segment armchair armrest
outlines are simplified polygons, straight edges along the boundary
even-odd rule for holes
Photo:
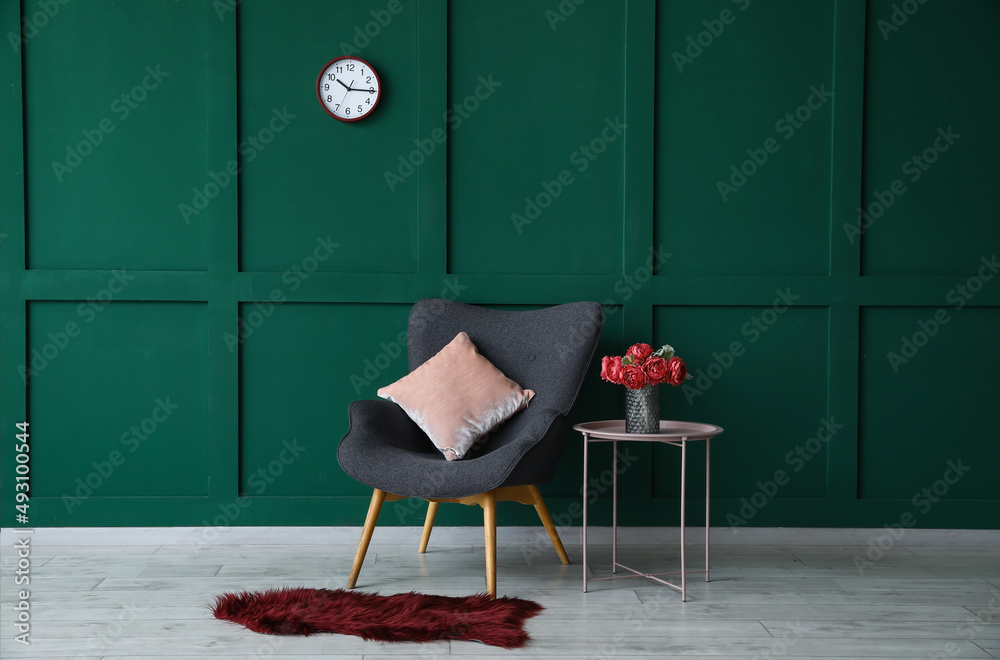
[[[488,449],[486,454],[472,461],[491,466],[487,471],[495,474],[493,486],[547,483],[551,477],[563,446],[569,421],[560,411],[550,408],[531,407],[531,416],[525,419],[515,428],[507,429],[509,435],[499,447]]]
[[[363,441],[369,439],[389,444],[408,451],[430,453],[436,450],[424,432],[413,422],[402,408],[394,402],[382,400],[358,400],[351,403],[349,409],[350,426],[347,435],[358,437]]]
[[[497,451],[504,451],[520,455],[528,451],[547,434],[552,425],[561,415],[560,411],[550,408],[543,408],[536,406],[531,406],[519,414],[526,416],[522,420],[516,420],[519,424],[512,424],[508,431],[512,437],[506,440]]]

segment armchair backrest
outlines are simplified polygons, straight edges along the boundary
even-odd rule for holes
[[[604,319],[603,309],[595,302],[576,302],[537,310],[521,311],[498,310],[439,299],[423,299],[414,304],[410,314],[408,332],[408,358],[411,371],[436,354],[460,332],[466,332],[481,354],[511,379],[523,387],[533,389],[537,394],[532,404],[555,410],[566,416],[570,413],[597,345]]]

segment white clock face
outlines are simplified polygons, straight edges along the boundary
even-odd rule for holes
[[[321,72],[317,84],[318,97],[325,110],[335,118],[344,121],[355,121],[366,117],[377,105],[380,95],[380,83],[376,73],[367,62],[356,57],[346,56],[331,60]]]

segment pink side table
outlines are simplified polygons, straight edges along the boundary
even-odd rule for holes
[[[709,581],[710,536],[709,515],[709,496],[710,478],[709,444],[711,438],[722,433],[724,429],[715,425],[681,421],[660,420],[660,433],[644,434],[626,433],[624,420],[608,420],[578,424],[572,427],[584,436],[582,541],[583,549],[583,591],[587,592],[588,582],[593,581],[645,577],[681,591],[682,601],[686,602],[686,578],[688,574],[705,574],[705,581]],[[680,572],[653,574],[640,572],[619,563],[617,557],[617,445],[618,441],[645,442],[657,442],[681,447],[680,493]],[[590,442],[613,442],[612,487],[613,503],[612,544],[612,576],[593,578],[587,578],[587,517],[588,449]],[[706,482],[705,527],[705,570],[687,570],[686,563],[685,508],[686,502],[686,456],[688,442],[704,440],[706,444],[705,460]],[[680,585],[664,580],[658,576],[680,575]],[[632,575],[617,575],[618,567],[630,571]]]

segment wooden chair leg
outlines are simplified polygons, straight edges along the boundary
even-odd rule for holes
[[[346,585],[348,589],[354,588],[366,555],[370,542],[381,508],[386,496],[386,492],[378,489],[374,489],[361,538],[357,549],[356,554],[350,575]]]
[[[485,543],[487,591],[494,600],[496,596],[496,526],[497,500],[495,491],[486,492],[482,504],[484,512]]]
[[[425,518],[423,532],[419,548],[419,553],[425,553],[434,523],[437,511],[440,503],[438,502],[428,501],[428,509]]]
[[[538,488],[536,485],[529,485],[529,489],[534,499],[534,505],[537,512],[563,565],[568,565],[571,563],[546,506]]]

